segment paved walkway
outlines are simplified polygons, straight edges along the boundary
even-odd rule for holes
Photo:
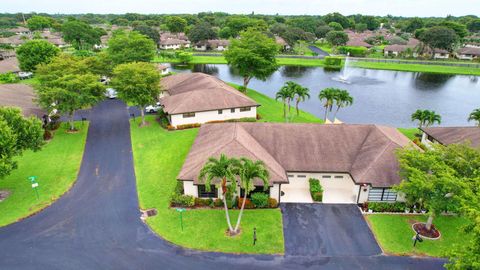
[[[90,114],[90,124],[84,156],[76,184],[71,191],[45,210],[25,220],[0,229],[0,269],[169,269],[319,269],[406,269],[439,269],[445,261],[434,259],[418,259],[405,257],[371,256],[271,256],[233,255],[192,251],[177,247],[161,239],[152,233],[147,226],[140,221],[134,171],[127,110],[125,103],[115,100],[107,100],[94,108]]]

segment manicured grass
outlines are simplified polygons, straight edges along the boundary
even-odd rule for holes
[[[324,66],[324,60],[320,59],[312,59],[290,58],[284,58],[278,57],[277,61],[279,65],[286,65],[309,66]],[[194,56],[190,64],[227,64],[227,62],[223,56]],[[153,62],[161,62],[178,63],[177,59],[164,58],[160,57],[155,57]]]
[[[252,89],[247,89],[247,95],[262,105],[257,109],[257,113],[263,118],[258,122],[287,122],[283,116],[283,103],[279,101],[273,99],[267,96]],[[291,110],[290,117],[288,117],[288,123],[323,123],[323,121],[314,115],[304,111],[300,110],[299,116],[296,115],[295,107],[293,106]],[[231,83],[229,84],[238,89],[239,85]]]
[[[365,215],[378,242],[386,253],[400,255],[423,255],[439,257],[445,257],[447,252],[455,245],[461,245],[468,242],[471,237],[461,231],[461,227],[467,223],[466,219],[454,216],[441,216],[434,219],[434,224],[441,234],[440,240],[424,240],[422,243],[418,243],[414,249],[412,238],[415,234],[411,227],[412,223],[416,221],[425,222],[428,217],[421,215],[401,215],[375,214],[373,215]]]
[[[245,211],[241,226],[242,234],[232,238],[225,235],[226,228],[225,213],[220,209],[202,209],[188,210],[183,214],[184,230],[180,229],[179,215],[174,209],[169,209],[169,200],[177,181],[176,178],[187,154],[196,136],[198,129],[193,129],[169,132],[161,128],[152,115],[147,117],[151,125],[147,127],[139,128],[137,124],[131,124],[131,133],[138,193],[141,209],[154,208],[158,209],[158,215],[147,219],[148,225],[157,233],[168,241],[188,248],[204,250],[237,253],[246,253],[279,254],[284,253],[282,217],[279,209],[249,210]],[[256,245],[252,245],[253,227],[257,227],[258,241]],[[239,211],[230,211],[233,222],[236,218]]]
[[[415,134],[420,133],[420,130],[417,128],[398,128],[398,130],[411,140],[412,140],[416,138]]]
[[[85,144],[88,127],[88,123],[85,124],[78,133],[72,134],[65,133],[65,127],[62,127],[54,133],[54,138],[43,147],[40,151],[36,152],[28,151],[18,158],[18,168],[5,178],[0,180],[0,190],[7,190],[11,192],[10,196],[5,200],[0,203],[0,227],[17,221],[30,215],[50,205],[70,188],[75,181],[79,170]],[[31,183],[26,178],[30,176],[37,176],[39,185],[39,199],[37,200],[34,190],[31,187]]]
[[[411,64],[385,63],[356,61],[351,63],[352,66],[356,67],[372,69],[391,70],[403,71],[416,72],[439,73],[440,74],[453,74],[476,75],[480,75],[480,68],[449,66],[433,65]]]

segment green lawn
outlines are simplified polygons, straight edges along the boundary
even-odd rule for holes
[[[75,134],[67,134],[63,127],[56,131],[53,139],[37,152],[28,151],[18,158],[18,168],[5,178],[0,180],[0,189],[5,190],[9,190],[11,193],[7,199],[0,203],[0,227],[15,222],[32,214],[48,206],[65,193],[75,182],[80,165],[84,148],[88,126],[87,122],[81,129],[81,131]],[[32,189],[27,177],[32,175],[37,176],[39,185],[39,200],[36,199],[35,193]]]
[[[320,59],[310,59],[288,58],[284,58],[278,57],[277,61],[279,65],[287,65],[310,66],[324,66],[324,60]],[[193,56],[193,60],[189,63],[194,64],[227,64],[227,62],[223,56]],[[178,63],[178,59],[163,58],[158,56],[154,58],[153,62],[159,62]]]
[[[157,233],[167,240],[178,245],[195,249],[236,253],[256,253],[279,254],[284,253],[282,217],[279,209],[249,210],[245,211],[241,226],[242,230],[241,234],[233,238],[225,236],[226,224],[224,211],[215,209],[188,210],[184,215],[184,231],[180,229],[179,214],[173,209],[169,209],[169,200],[176,184],[176,177],[180,170],[186,156],[196,136],[198,129],[193,129],[169,132],[162,129],[154,119],[154,116],[148,116],[148,121],[152,124],[147,127],[139,128],[137,124],[131,124],[131,132],[138,192],[141,209],[154,208],[158,209],[158,215],[147,219],[148,225]],[[258,245],[252,246],[253,227],[257,227]],[[237,218],[238,211],[231,211],[233,221]]]
[[[414,248],[412,239],[414,232],[411,227],[412,223],[416,221],[425,222],[428,217],[420,215],[401,215],[375,214],[373,215],[366,215],[367,222],[368,221],[377,240],[385,252],[389,254],[404,255],[423,255],[439,257],[445,257],[447,252],[455,245],[461,245],[469,241],[469,235],[464,234],[460,229],[468,221],[464,218],[452,216],[441,216],[434,219],[434,224],[441,234],[441,238],[437,240],[425,240]]]
[[[411,140],[415,139],[415,134],[420,132],[421,131],[417,128],[398,128],[398,130]]]
[[[391,70],[418,72],[436,73],[443,74],[453,74],[476,75],[480,75],[480,68],[449,66],[433,65],[411,64],[385,63],[371,62],[356,61],[351,63],[352,66],[356,67],[372,69]]]

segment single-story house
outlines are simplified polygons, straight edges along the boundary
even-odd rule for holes
[[[275,40],[277,44],[281,46],[281,51],[288,51],[292,48],[291,47],[283,38],[279,36],[275,36]]]
[[[195,50],[200,51],[214,50],[217,51],[223,51],[227,49],[229,45],[229,40],[225,40],[213,39],[215,40],[210,40],[198,42],[195,46]]]
[[[202,73],[181,73],[162,78],[161,83],[163,90],[163,95],[159,101],[165,112],[171,125],[174,126],[189,124],[201,124],[214,121],[223,121],[232,119],[251,118],[256,118],[258,103],[231,86],[213,76]]]
[[[188,48],[190,47],[190,43],[189,41],[173,38],[169,38],[171,39],[164,39],[159,41],[159,48],[162,49],[166,50],[168,49],[175,50],[183,48]]]
[[[466,60],[472,60],[480,57],[480,48],[470,47],[466,47],[459,49],[457,52],[457,56],[459,59]]]
[[[7,72],[18,73],[21,71],[19,67],[19,63],[16,57],[9,57],[2,60],[0,60],[0,74],[7,73]]]
[[[319,179],[324,190],[323,195],[323,203],[361,203],[369,201],[391,201],[404,200],[402,196],[390,188],[394,185],[400,183],[399,166],[395,153],[397,149],[405,147],[417,147],[395,128],[375,125],[359,125],[349,124],[335,125],[237,122],[233,123],[211,124],[202,125],[179,174],[176,179],[183,182],[184,194],[196,197],[221,197],[221,192],[213,186],[210,192],[206,190],[203,179],[199,178],[200,171],[210,157],[219,157],[222,153],[229,157],[243,157],[264,162],[270,176],[269,185],[266,190],[270,197],[282,202],[312,202],[309,190],[309,178]],[[256,191],[262,192],[264,188],[261,181],[255,181]]]
[[[16,34],[17,35],[29,35],[33,33],[27,28],[22,26],[14,28],[6,29],[8,32],[12,32]]]
[[[40,108],[34,101],[37,98],[32,87],[28,85],[24,84],[0,84],[0,106],[13,107],[17,107],[21,109],[24,116],[36,116],[40,118],[45,115],[45,111]]]
[[[409,49],[413,50],[412,51],[413,56],[416,57],[417,55],[417,53],[413,52],[414,48],[414,47],[407,45],[402,45],[394,44],[396,45],[391,45],[385,46],[384,50],[384,54],[386,57],[389,56],[398,56],[403,53],[407,51]]]
[[[446,51],[448,50],[440,49],[434,49],[434,59],[448,59],[450,56],[450,52]]]
[[[182,32],[180,33],[163,32],[161,33],[160,34],[160,40],[173,39],[178,39],[186,41],[188,41],[188,38],[186,34]]]
[[[423,131],[421,142],[427,146],[429,146],[433,143],[439,143],[445,145],[468,142],[471,143],[471,147],[480,147],[480,127],[428,127],[420,129]]]
[[[364,47],[369,48],[373,47],[372,45],[360,39],[350,39],[346,44],[346,46],[359,47]]]
[[[157,64],[156,66],[158,71],[159,71],[161,75],[167,75],[169,72],[169,66],[161,64]]]

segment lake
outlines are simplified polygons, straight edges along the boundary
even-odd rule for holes
[[[367,123],[382,124],[399,127],[412,127],[417,125],[410,120],[411,114],[418,109],[425,109],[434,110],[442,116],[442,126],[457,126],[474,125],[467,122],[468,115],[476,108],[480,108],[480,76],[449,75],[353,68],[348,70],[350,85],[331,79],[340,75],[339,71],[327,71],[322,67],[282,66],[264,82],[253,78],[248,86],[273,98],[286,81],[294,81],[310,89],[311,98],[299,105],[302,109],[323,118],[324,108],[318,98],[318,92],[327,87],[334,87],[348,90],[354,99],[354,105],[341,109],[336,118],[347,123]],[[204,72],[215,76],[227,82],[242,84],[243,78],[226,64],[197,64],[186,68],[173,65],[172,72]]]

